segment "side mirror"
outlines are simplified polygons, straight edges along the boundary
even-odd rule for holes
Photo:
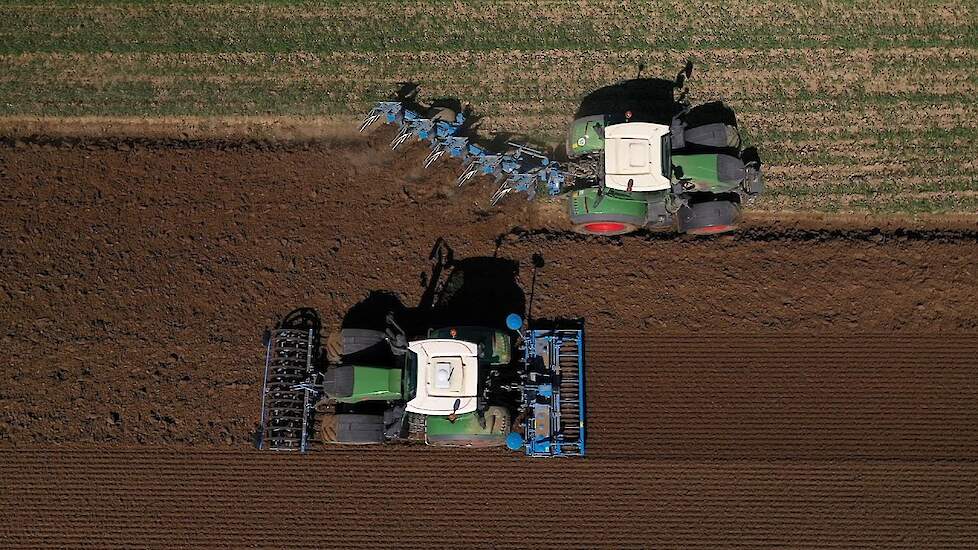
[[[454,423],[457,419],[457,411],[460,407],[461,402],[459,398],[454,401],[452,413],[447,417],[450,423]]]

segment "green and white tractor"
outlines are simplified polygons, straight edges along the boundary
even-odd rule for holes
[[[525,327],[521,313],[499,314],[500,308],[523,304],[522,290],[507,288],[482,262],[474,262],[467,274],[455,268],[444,285],[440,304],[400,315],[410,323],[405,331],[391,311],[374,327],[344,326],[323,338],[318,314],[309,308],[293,311],[266,334],[266,354],[258,444],[262,449],[306,451],[315,446],[424,443],[435,446],[476,447],[507,447],[535,457],[581,456],[585,454],[584,358],[583,321],[530,321]]]
[[[376,105],[361,125],[361,131],[379,119],[400,128],[391,146],[396,148],[413,138],[430,143],[431,151],[425,161],[426,166],[445,156],[460,158],[466,167],[458,180],[460,186],[483,174],[494,177],[499,186],[491,200],[492,205],[511,192],[526,192],[532,199],[541,188],[553,195],[566,195],[568,215],[575,231],[601,235],[618,235],[644,228],[651,230],[671,229],[688,234],[718,234],[736,229],[743,206],[763,191],[760,159],[754,147],[745,147],[732,110],[718,102],[695,106],[688,103],[686,84],[693,70],[689,63],[674,81],[640,78],[605,87],[586,97],[568,131],[562,162],[524,144],[509,143],[509,149],[500,153],[478,142],[466,125],[467,114],[416,102],[416,88],[410,96]]]

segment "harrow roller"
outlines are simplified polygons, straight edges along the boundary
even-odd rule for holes
[[[271,331],[267,345],[260,425],[260,447],[272,450],[292,450],[305,451],[308,445],[309,423],[313,401],[316,391],[308,382],[312,373],[317,335],[315,329],[298,329],[287,328]]]

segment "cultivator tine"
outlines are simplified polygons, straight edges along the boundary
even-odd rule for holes
[[[423,162],[423,166],[427,169],[441,158],[442,158],[447,151],[439,142],[433,147],[431,151],[428,155]]]
[[[464,149],[468,138],[452,137],[441,137],[434,140],[432,146],[432,150],[423,162],[424,167],[428,168],[440,159],[447,153],[451,156],[459,157]]]
[[[405,119],[398,134],[391,143],[392,150],[396,149],[410,138],[413,137],[420,141],[425,140],[433,140],[439,130],[437,123],[434,119],[416,118],[418,116],[410,111],[405,111]]]
[[[469,167],[461,174],[457,180],[457,186],[461,187],[467,183],[478,174],[479,168],[474,164]]]
[[[536,192],[534,182],[535,178],[535,174],[529,173],[514,173],[508,175],[502,174],[499,176],[505,178],[500,186],[490,199],[490,206],[494,206],[503,198],[511,192],[526,192],[528,195],[528,200],[533,200]]]
[[[395,150],[402,145],[409,139],[414,135],[411,125],[406,124],[400,128],[399,132],[391,142],[390,146],[392,150]]]
[[[503,198],[513,190],[510,188],[504,182],[497,190],[490,199],[490,207],[494,206]]]
[[[502,171],[503,156],[495,154],[483,154],[483,155],[471,157],[471,162],[458,180],[458,186],[460,187],[469,181],[477,175],[494,175],[498,178]]]
[[[432,150],[426,158],[424,162],[424,167],[428,168],[447,153],[450,157],[462,158],[468,154],[468,138],[452,136],[446,137],[438,137],[433,141]]]
[[[362,132],[383,117],[386,124],[399,123],[403,118],[403,114],[404,108],[401,102],[390,101],[388,102],[379,102],[373,107],[359,127],[359,132]]]
[[[376,113],[375,111],[371,111],[358,128],[358,132],[362,132],[370,126],[374,124],[382,115],[382,113]]]
[[[500,186],[490,199],[490,207],[496,206],[500,200],[513,191],[513,188],[509,187],[504,181],[504,184]]]

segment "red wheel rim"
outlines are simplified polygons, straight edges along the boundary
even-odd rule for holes
[[[625,230],[627,225],[617,222],[595,222],[591,223],[585,224],[584,228],[589,232],[596,233],[610,233]]]
[[[707,226],[689,231],[689,233],[696,234],[714,234],[726,232],[735,229],[735,226],[731,225],[714,225],[710,226]]]

